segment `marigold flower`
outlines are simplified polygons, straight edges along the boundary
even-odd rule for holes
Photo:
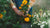
[[[28,1],[25,1],[24,5],[25,4],[26,5]]]
[[[27,17],[23,19],[25,20],[23,21],[29,22],[31,20]]]
[[[23,0],[25,1],[27,0]]]
[[[31,17],[31,15],[28,16]]]
[[[19,7],[19,9],[22,9],[22,7]]]
[[[2,13],[1,15],[0,13],[0,19],[4,18],[3,17]]]
[[[28,1],[23,1],[22,4],[26,5]]]
[[[23,4],[20,5],[23,6]]]

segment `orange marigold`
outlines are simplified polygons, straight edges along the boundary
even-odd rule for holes
[[[24,4],[21,4],[21,6],[24,6]]]
[[[23,1],[22,4],[26,5],[28,1]]]
[[[3,17],[2,13],[1,15],[0,13],[0,19],[4,18]]]
[[[22,9],[22,7],[19,7],[19,9]]]
[[[28,16],[31,17],[31,15]]]
[[[29,22],[31,20],[27,17],[23,19],[25,20],[23,21]]]

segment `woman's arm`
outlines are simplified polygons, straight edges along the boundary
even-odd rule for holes
[[[12,1],[12,0],[10,0],[11,2],[10,3],[12,8],[15,12],[17,14],[21,16],[24,16],[24,13],[19,11],[16,7]]]
[[[18,11],[18,10],[12,1],[12,0],[11,1],[10,3],[12,8],[15,12],[15,10]]]

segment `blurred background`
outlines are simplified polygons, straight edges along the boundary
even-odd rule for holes
[[[31,22],[26,23],[25,21],[23,24],[23,20],[20,19],[23,19],[23,16],[20,16],[16,15],[16,14],[10,6],[10,0],[0,0],[0,28],[21,28],[21,26],[24,28],[29,28],[27,27],[32,28],[50,28],[50,0],[36,0],[35,3],[32,8],[34,8],[32,10],[33,18],[31,18],[32,20],[31,21],[33,22],[29,23]],[[18,22],[17,20],[18,17]],[[19,17],[20,17],[20,18],[19,19]],[[21,24],[21,22],[22,22],[22,23]]]

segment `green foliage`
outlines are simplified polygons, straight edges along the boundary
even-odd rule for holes
[[[19,24],[21,16],[17,15],[10,6],[10,1],[8,0],[0,0],[0,14],[3,14],[3,18],[1,19],[0,20],[0,24],[1,28],[21,28],[21,26]],[[4,9],[6,12],[4,14]]]

